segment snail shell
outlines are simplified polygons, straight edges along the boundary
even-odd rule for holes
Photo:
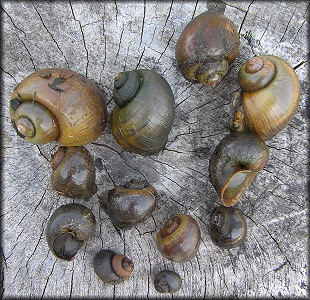
[[[241,68],[239,72],[239,83],[241,88],[241,92],[235,96],[232,106],[231,117],[229,123],[230,131],[238,131],[246,129],[256,133],[264,140],[268,140],[285,128],[295,114],[299,104],[301,93],[301,89],[298,78],[293,68],[285,61],[279,57],[268,55],[254,57],[247,61]]]
[[[12,94],[10,104],[10,115],[13,126],[18,134],[28,142],[35,144],[43,144],[56,140],[60,145],[67,146],[78,146],[87,144],[96,140],[103,132],[106,122],[106,105],[104,97],[101,91],[89,80],[83,76],[68,69],[54,69],[50,68],[37,71],[31,74],[22,80]]]
[[[155,154],[162,150],[165,145],[174,120],[174,97],[171,88],[165,79],[160,75],[154,71],[142,69],[138,70],[118,73],[115,79],[114,88],[115,86],[113,97],[117,105],[113,111],[112,120],[112,132],[118,143],[128,151],[143,155],[148,155]]]
[[[182,280],[180,276],[180,275],[173,271],[169,270],[162,270],[155,275],[154,280],[154,286],[156,290],[157,291],[161,293],[169,293],[171,294],[176,292],[181,288],[182,284]]]
[[[200,230],[198,225],[196,221],[191,217],[185,214],[178,214],[168,219],[162,228],[157,235],[156,241],[157,247],[160,253],[166,258],[172,261],[181,263],[186,262],[194,258],[198,250],[200,244],[201,236]]]
[[[122,229],[129,229],[147,219],[155,209],[157,201],[157,192],[155,188],[146,181],[141,179],[133,179],[127,183],[123,185],[117,186],[108,192],[108,196],[106,206],[108,214],[114,225]]]
[[[129,277],[132,272],[134,268],[134,264],[129,258],[122,254],[118,254],[111,250],[107,250],[103,249],[98,252],[95,256],[93,262],[94,271],[99,278],[103,281],[107,283],[115,285],[121,283]]]
[[[247,224],[245,219],[241,211],[234,207],[229,207],[221,206],[216,208],[215,208],[211,215],[210,220],[210,235],[212,240],[214,244],[222,248],[229,249],[240,246],[245,239],[247,232]]]
[[[72,198],[87,198],[92,196],[97,191],[97,187],[95,181],[95,165],[92,157],[88,150],[82,146],[74,147],[67,147],[61,146],[52,157],[51,165],[52,171],[50,179],[52,187],[59,193]]]
[[[258,172],[263,169],[269,158],[269,151],[267,146],[263,140],[256,134],[246,131],[242,131],[238,132],[234,132],[227,135],[220,141],[211,157],[209,164],[209,176],[212,184],[219,195],[224,206],[232,206],[238,201]]]
[[[93,235],[95,230],[96,222],[94,215],[88,208],[80,204],[73,203],[65,205],[58,208],[54,211],[47,224],[46,231],[46,237],[49,248],[56,257],[68,261],[72,260],[83,245]]]
[[[212,11],[208,11],[199,15],[187,24],[180,36],[176,45],[176,59],[178,67],[181,72],[186,79],[193,82],[197,82],[215,87],[227,73],[229,64],[233,63],[239,52],[239,35],[233,23],[226,17],[220,13]]]

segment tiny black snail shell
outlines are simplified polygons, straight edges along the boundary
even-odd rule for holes
[[[246,236],[247,230],[247,224],[245,219],[241,211],[234,207],[227,207],[221,206],[216,208],[215,208],[211,215],[210,222],[210,235],[212,240],[217,246],[228,249],[239,246],[244,240]]]
[[[141,179],[132,179],[132,180],[123,185],[117,186],[108,192],[108,197],[106,203],[107,212],[110,218],[114,225],[122,229],[128,229],[140,223],[148,218],[154,210],[156,206],[157,200],[157,192],[155,188],[146,181]]]
[[[225,16],[217,12],[212,11],[208,11],[199,15],[189,22],[184,29],[179,38],[176,45],[176,59],[179,69],[185,78],[190,81],[197,82],[215,87],[227,73],[229,64],[233,63],[239,52],[239,35],[233,23]]]
[[[95,181],[95,165],[92,157],[88,150],[82,146],[74,147],[67,147],[61,146],[52,157],[51,165],[52,171],[50,179],[52,187],[59,193],[72,198],[89,198],[96,192],[97,188]]]
[[[173,271],[169,270],[162,270],[155,275],[154,280],[154,286],[156,290],[157,291],[161,293],[171,293],[171,294],[176,292],[181,288],[182,284],[182,280],[180,276],[180,275]]]
[[[233,206],[240,198],[259,171],[263,169],[267,162],[269,157],[269,151],[267,146],[263,140],[257,135],[251,132],[245,131],[240,131],[228,134],[222,139],[215,149],[211,157],[209,164],[209,175],[210,181],[216,190],[224,206]]]
[[[166,258],[172,261],[181,263],[186,262],[194,258],[198,250],[200,244],[201,236],[200,230],[198,225],[196,221],[191,217],[185,214],[178,214],[168,219],[162,228],[157,235],[156,241],[157,247],[160,253]]]
[[[49,248],[56,257],[68,261],[72,260],[83,245],[94,233],[96,225],[96,221],[92,212],[86,207],[80,204],[73,203],[71,204],[63,205],[55,210],[47,223],[46,232],[46,237]]]
[[[111,250],[107,250],[103,249],[98,252],[95,256],[93,262],[94,271],[99,278],[104,282],[115,285],[122,282],[128,278],[132,272],[134,268],[134,264],[129,258],[122,254],[118,254]]]
[[[171,88],[165,79],[156,72],[151,70],[142,69],[132,71],[122,72],[116,75],[115,79],[113,97],[117,105],[113,111],[112,120],[112,133],[119,144],[127,150],[142,155],[158,154],[164,147],[173,124],[175,107],[174,97]]]
[[[231,117],[229,121],[229,126],[231,131],[241,131],[247,129],[257,134],[264,140],[268,140],[284,129],[294,116],[298,107],[301,94],[301,87],[297,76],[293,68],[285,61],[278,57],[270,55],[263,55],[265,56],[254,57],[243,64],[239,71],[239,84],[241,88],[241,93],[237,92],[232,102]]]
[[[18,134],[28,142],[35,144],[44,144],[55,140],[59,144],[65,146],[76,146],[85,145],[96,140],[103,133],[106,123],[106,103],[102,92],[88,79],[83,76],[68,69],[56,69],[50,68],[37,71],[29,75],[21,81],[12,94],[10,104],[10,116],[13,126]]]

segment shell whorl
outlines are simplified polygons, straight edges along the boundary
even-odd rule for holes
[[[275,64],[271,60],[266,57],[253,57],[244,64],[239,71],[238,80],[239,80],[239,84],[242,90],[246,92],[253,92],[265,87],[269,83],[271,82],[274,77],[276,73],[276,68]]]
[[[115,78],[114,85],[113,98],[116,104],[121,108],[123,107],[133,99],[139,90],[143,80],[143,76],[142,78],[137,71],[128,71],[126,72],[121,72],[117,74]]]
[[[286,126],[294,116],[298,107],[301,94],[301,89],[298,78],[293,68],[285,61],[278,57],[265,55],[256,59],[262,59],[264,63],[262,68],[258,72],[248,73],[250,77],[259,79],[255,84],[249,84],[253,88],[244,90],[244,85],[240,86],[243,90],[242,95],[242,104],[247,120],[249,130],[258,134],[263,140],[269,140]],[[259,89],[252,91],[257,85],[263,85]],[[272,69],[274,64],[274,76]],[[266,77],[262,76],[266,73]],[[243,66],[246,67],[247,63]]]

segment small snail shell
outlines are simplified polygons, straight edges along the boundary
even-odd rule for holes
[[[166,258],[172,261],[181,263],[186,262],[194,258],[198,250],[200,244],[201,236],[200,230],[198,225],[196,221],[191,217],[185,214],[178,214],[168,219],[162,228],[157,235],[156,241],[157,247],[160,253]]]
[[[209,176],[212,184],[219,195],[224,206],[233,206],[238,201],[258,172],[264,167],[268,160],[269,156],[269,151],[267,146],[263,140],[256,134],[246,131],[241,131],[228,134],[220,141],[211,157],[209,164]]]
[[[72,198],[87,198],[92,196],[96,192],[97,188],[95,181],[95,165],[92,157],[88,150],[82,146],[74,147],[67,147],[61,146],[52,157],[51,165],[52,171],[50,179],[52,187],[59,193]]]
[[[215,208],[211,215],[210,220],[210,235],[212,240],[214,244],[222,248],[229,249],[240,246],[245,239],[247,231],[247,224],[245,219],[241,211],[234,207],[229,207],[221,206],[216,208]]]
[[[49,248],[56,257],[68,261],[72,260],[83,245],[94,234],[96,223],[95,217],[92,212],[86,207],[80,204],[73,203],[71,204],[63,205],[55,210],[47,223],[46,232],[46,237]]]
[[[112,120],[112,132],[118,143],[128,151],[143,155],[148,155],[155,154],[163,149],[167,141],[168,135],[172,127],[174,119],[174,97],[171,88],[165,79],[154,71],[144,70],[139,70],[124,72],[117,74],[114,85],[115,86],[113,97],[117,105],[113,111]]]
[[[181,288],[182,284],[182,280],[180,276],[180,275],[173,271],[169,270],[162,270],[155,275],[154,280],[154,286],[156,290],[157,291],[161,293],[169,293],[171,294],[176,292]]]
[[[229,64],[233,63],[239,52],[239,35],[233,23],[225,16],[217,12],[211,11],[207,11],[196,17],[186,25],[177,42],[176,47],[176,59],[179,69],[185,78],[190,81],[197,82],[215,87],[227,73]]]
[[[118,254],[111,250],[107,250],[103,249],[98,252],[95,256],[93,262],[94,271],[99,278],[103,281],[107,283],[115,285],[120,283],[128,278],[132,272],[134,268],[134,264],[129,258],[122,254]]]
[[[232,105],[232,116],[229,122],[230,130],[235,131],[243,130],[247,128],[251,131],[257,133],[263,140],[268,140],[285,128],[285,127],[291,120],[295,114],[298,107],[301,94],[301,89],[298,78],[293,68],[285,61],[279,57],[268,55],[263,56],[254,57],[247,61],[241,68],[239,72],[239,82],[242,92],[239,100],[239,95],[237,94]]]
[[[117,186],[108,192],[108,196],[106,206],[108,214],[114,225],[122,229],[129,229],[147,219],[155,209],[157,201],[157,192],[155,188],[146,181],[141,179],[133,179],[127,183],[123,185]]]
[[[83,76],[68,69],[54,69],[50,68],[37,71],[31,74],[21,81],[11,96],[10,107],[10,116],[14,127],[18,134],[28,142],[35,144],[43,144],[56,140],[60,145],[69,146],[78,146],[87,144],[94,141],[102,134],[105,127],[106,119],[106,105],[104,97],[101,91],[89,80]]]

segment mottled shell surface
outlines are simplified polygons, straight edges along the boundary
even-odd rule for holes
[[[113,111],[112,120],[112,132],[118,143],[128,151],[143,155],[147,155],[156,154],[164,148],[174,120],[175,105],[173,93],[167,81],[160,75],[154,71],[144,69],[127,72],[131,79],[131,72],[137,75],[140,83],[134,96],[130,96],[131,100],[122,107],[116,106]]]
[[[98,190],[95,182],[96,178],[96,171],[94,162],[92,156],[88,150],[84,146],[72,147],[65,147],[61,146],[54,156],[51,163],[52,171],[50,179],[52,187],[59,193],[72,198],[89,198]]]
[[[216,86],[227,73],[228,65],[234,61],[239,52],[239,35],[233,23],[226,17],[220,13],[212,11],[208,11],[199,15],[187,24],[180,36],[177,42],[176,49],[176,59],[179,69],[185,78],[191,81]],[[217,76],[213,79],[207,77],[212,77]]]
[[[94,141],[103,133],[106,122],[106,103],[102,92],[88,79],[83,76],[68,69],[54,69],[50,68],[37,71],[24,78],[14,91],[11,98],[10,105],[10,114],[13,125],[16,129],[15,122],[15,112],[21,104],[27,102],[38,103],[50,112],[57,121],[59,129],[59,134],[55,139],[60,145],[69,146],[78,146],[87,144]],[[44,140],[37,142],[35,137],[30,138],[22,136],[27,142],[39,144],[49,142]],[[18,115],[23,117],[23,111]],[[32,120],[33,124],[37,121]]]
[[[141,179],[133,179],[126,184],[117,186],[108,192],[108,195],[106,203],[106,207],[110,218],[116,227],[123,229],[129,229],[138,224],[144,221],[149,217],[156,207],[158,194],[155,188],[150,184],[146,181]]]

